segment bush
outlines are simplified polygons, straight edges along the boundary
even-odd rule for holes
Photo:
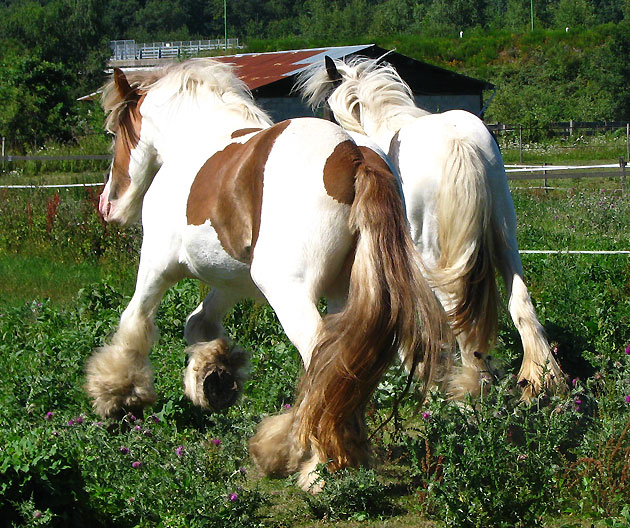
[[[527,527],[539,525],[544,515],[556,508],[558,476],[571,449],[578,443],[588,419],[584,415],[584,407],[575,405],[573,401],[542,396],[529,406],[519,404],[519,388],[510,380],[491,390],[488,396],[473,404],[451,404],[438,399],[432,403],[427,420],[426,437],[413,445],[418,475],[425,475],[425,507],[430,514],[444,520],[447,526],[476,528],[483,527]]]

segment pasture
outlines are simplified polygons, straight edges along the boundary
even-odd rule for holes
[[[249,303],[238,304],[225,321],[232,337],[253,353],[251,377],[238,404],[221,414],[203,414],[182,395],[182,373],[185,365],[183,321],[203,295],[203,288],[195,281],[183,281],[167,293],[156,318],[161,338],[151,354],[158,400],[142,417],[127,416],[119,422],[98,420],[83,389],[85,359],[111,334],[132,291],[140,233],[138,228],[119,229],[102,223],[96,214],[93,192],[76,190],[1,192],[0,269],[0,441],[0,516],[11,526],[305,527],[309,526],[492,527],[621,527],[630,524],[630,259],[629,255],[522,255],[526,279],[539,317],[569,379],[566,395],[542,394],[530,404],[522,404],[514,375],[520,361],[519,336],[504,313],[494,355],[501,369],[496,383],[483,399],[458,405],[436,394],[418,411],[411,396],[398,403],[406,378],[394,366],[374,396],[367,413],[374,452],[374,468],[328,475],[323,492],[315,497],[298,490],[292,481],[261,478],[248,455],[246,442],[263,416],[281,411],[293,402],[301,361],[269,308]],[[616,191],[617,181],[568,181],[560,191],[514,190],[520,249],[630,250],[630,202]]]

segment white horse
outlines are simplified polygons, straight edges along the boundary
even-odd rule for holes
[[[563,375],[553,356],[523,279],[523,271],[516,238],[516,218],[499,147],[482,121],[471,113],[459,109],[435,115],[416,107],[412,92],[393,67],[377,60],[357,59],[348,62],[334,61],[326,56],[326,67],[315,66],[304,73],[297,86],[311,105],[316,107],[324,103],[340,125],[353,133],[353,138],[360,144],[360,135],[366,135],[384,150],[400,173],[413,240],[422,257],[423,271],[446,310],[458,341],[463,365],[461,374],[452,378],[450,390],[455,396],[477,392],[487,367],[487,354],[496,336],[499,300],[495,277],[495,267],[502,274],[507,290],[509,312],[522,340],[523,359],[518,378],[527,399],[545,384],[559,388],[564,384]]]
[[[316,478],[312,472],[318,463],[329,462],[332,470],[368,461],[368,444],[363,411],[382,374],[400,348],[410,364],[424,363],[424,383],[429,384],[449,330],[441,307],[418,269],[417,254],[409,235],[398,181],[382,162],[358,147],[341,127],[324,120],[303,118],[272,125],[229,66],[210,59],[196,59],[128,80],[119,69],[104,88],[103,103],[109,115],[105,126],[115,135],[113,165],[99,201],[105,221],[132,222],[141,216],[144,231],[136,289],[110,342],[93,354],[87,365],[87,389],[97,413],[105,417],[149,405],[156,399],[148,355],[156,334],[153,320],[163,293],[178,280],[191,276],[215,287],[186,322],[189,360],[184,376],[185,392],[196,405],[217,410],[233,404],[243,384],[247,353],[227,343],[221,319],[234,303],[245,297],[266,297],[301,356],[306,369],[293,411],[263,420],[249,450],[265,473],[284,474],[300,471],[300,483],[306,490]],[[337,312],[321,317],[316,302],[325,295]]]

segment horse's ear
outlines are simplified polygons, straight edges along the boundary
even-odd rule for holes
[[[123,71],[119,68],[114,68],[114,82],[117,90],[120,96],[123,100],[127,98],[134,90],[130,85]]]
[[[330,80],[334,82],[342,80],[342,76],[339,72],[334,62],[330,57],[326,55],[325,60],[326,69]]]

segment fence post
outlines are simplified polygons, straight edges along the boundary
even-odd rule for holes
[[[522,124],[519,123],[519,156],[520,164],[523,164],[523,156],[522,137]]]
[[[626,155],[627,153],[626,159],[630,160],[630,123],[626,123],[626,144],[627,150]]]
[[[573,136],[574,130],[574,122],[572,118],[569,123],[569,135],[570,137]]]
[[[5,165],[5,138],[3,135],[2,140],[1,152],[2,160],[2,170],[4,173]]]
[[[544,187],[545,193],[548,193],[548,184],[547,171],[545,170],[543,170],[544,180]],[[543,162],[543,166],[546,166],[547,162]]]
[[[622,196],[626,196],[626,177],[625,172],[627,163],[625,159],[621,157],[620,156],[619,161],[621,172],[621,182]]]

